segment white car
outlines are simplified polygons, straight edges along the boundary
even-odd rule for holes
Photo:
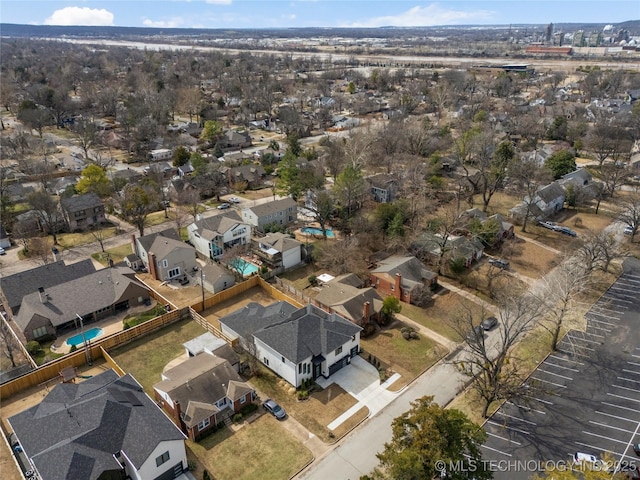
[[[624,234],[627,235],[632,235],[633,231],[633,227],[631,225],[627,225],[623,231]]]
[[[597,457],[593,455],[579,452],[576,452],[573,456],[573,460],[575,464],[588,463],[595,465],[600,465],[601,461]]]
[[[228,201],[234,204],[236,204],[240,203],[240,199],[237,197],[233,196],[228,199]]]

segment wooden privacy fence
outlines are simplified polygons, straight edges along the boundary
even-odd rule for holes
[[[219,329],[210,323],[203,317],[198,313],[190,307],[189,307],[191,318],[204,328],[209,332],[218,337],[226,341],[230,346],[234,347],[239,341],[228,336],[223,332]]]

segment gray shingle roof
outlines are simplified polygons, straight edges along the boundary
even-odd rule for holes
[[[60,261],[38,267],[19,273],[7,276],[3,276],[0,280],[0,286],[8,302],[9,306],[12,310],[20,306],[24,296],[37,291],[40,286],[47,289],[74,279],[83,277],[96,271],[91,259],[87,259],[70,265],[65,265],[64,261]]]
[[[244,223],[243,221],[236,211],[232,211],[227,213],[216,215],[211,217],[196,221],[195,224],[198,228],[198,234],[203,238],[210,241],[214,239],[217,236],[222,235],[231,228],[240,223]]]
[[[150,251],[153,244],[158,237],[168,238],[182,242],[180,235],[173,229],[168,229],[163,231],[147,235],[137,238],[137,240],[147,253]]]
[[[274,249],[282,253],[286,252],[293,249],[299,249],[302,243],[297,240],[289,235],[280,232],[276,232],[259,239],[259,243]]]
[[[281,211],[297,205],[295,201],[290,197],[285,198],[266,203],[253,206],[248,209],[252,211],[256,216],[261,217]]]
[[[251,302],[241,309],[220,318],[219,322],[232,330],[241,337],[248,341],[251,341],[251,336],[257,331],[266,327],[280,322],[297,310],[294,306],[284,301],[279,301],[265,307],[255,302]]]
[[[46,301],[42,301],[39,292],[31,293],[23,297],[21,309],[15,319],[16,323],[23,331],[27,326],[33,317],[37,316],[49,319],[53,326],[57,326],[73,320],[77,314],[82,316],[110,306],[119,301],[129,287],[137,288],[141,293],[149,291],[142,284],[122,274],[115,269],[107,268],[73,280],[45,289]]]
[[[384,274],[390,276],[389,280],[393,281],[396,274],[399,273],[402,277],[402,285],[406,287],[411,288],[418,284],[422,284],[423,280],[431,281],[437,274],[425,268],[423,264],[416,257],[410,256],[401,256],[393,255],[379,262],[379,266],[372,271],[373,274]]]
[[[69,383],[56,385],[40,404],[32,407],[10,418],[9,422],[27,455],[33,462],[44,479],[51,480],[84,479],[91,480],[98,479],[102,472],[119,468],[112,453],[123,451],[138,469],[161,441],[184,440],[184,436],[145,393],[133,377],[129,375],[119,378],[113,370],[109,370],[78,384]]]
[[[372,314],[379,312],[382,306],[382,300],[374,288],[357,288],[348,284],[337,282],[334,280],[323,286],[321,291],[316,297],[316,301],[338,312],[353,322],[359,323],[363,317],[364,311],[364,304],[369,301]]]
[[[338,315],[334,313],[330,314],[315,306],[309,304],[291,315],[279,323],[268,326],[254,333],[254,337],[260,340],[290,361],[296,364],[311,356],[326,354],[333,351],[343,345],[359,332],[361,328]]]
[[[94,192],[81,195],[74,195],[74,196],[60,199],[62,208],[68,212],[74,212],[83,211],[87,209],[104,206],[103,202]]]

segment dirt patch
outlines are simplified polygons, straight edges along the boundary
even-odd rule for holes
[[[557,264],[557,253],[531,242],[516,238],[505,243],[501,251],[501,258],[510,261],[510,268],[525,277],[537,279],[541,277]]]
[[[276,300],[265,292],[261,287],[254,287],[230,299],[205,310],[201,315],[206,318],[209,322],[217,328],[221,328],[218,319],[241,308],[252,302],[255,302],[265,306],[274,303]]]
[[[202,288],[198,285],[194,285],[194,279],[192,278],[189,285],[182,286],[176,280],[168,283],[157,280],[147,273],[138,273],[137,276],[154,290],[179,308],[192,305],[202,301]],[[209,296],[212,294],[205,290],[205,296]]]

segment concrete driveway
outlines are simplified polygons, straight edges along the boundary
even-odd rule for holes
[[[329,379],[319,378],[315,381],[324,389],[334,382],[358,400],[356,404],[330,423],[327,428],[334,430],[363,407],[368,407],[371,416],[375,414],[387,405],[397,396],[399,392],[391,392],[386,389],[401,376],[397,373],[391,376],[388,380],[381,384],[377,369],[359,356],[351,358],[351,364],[334,373]]]

